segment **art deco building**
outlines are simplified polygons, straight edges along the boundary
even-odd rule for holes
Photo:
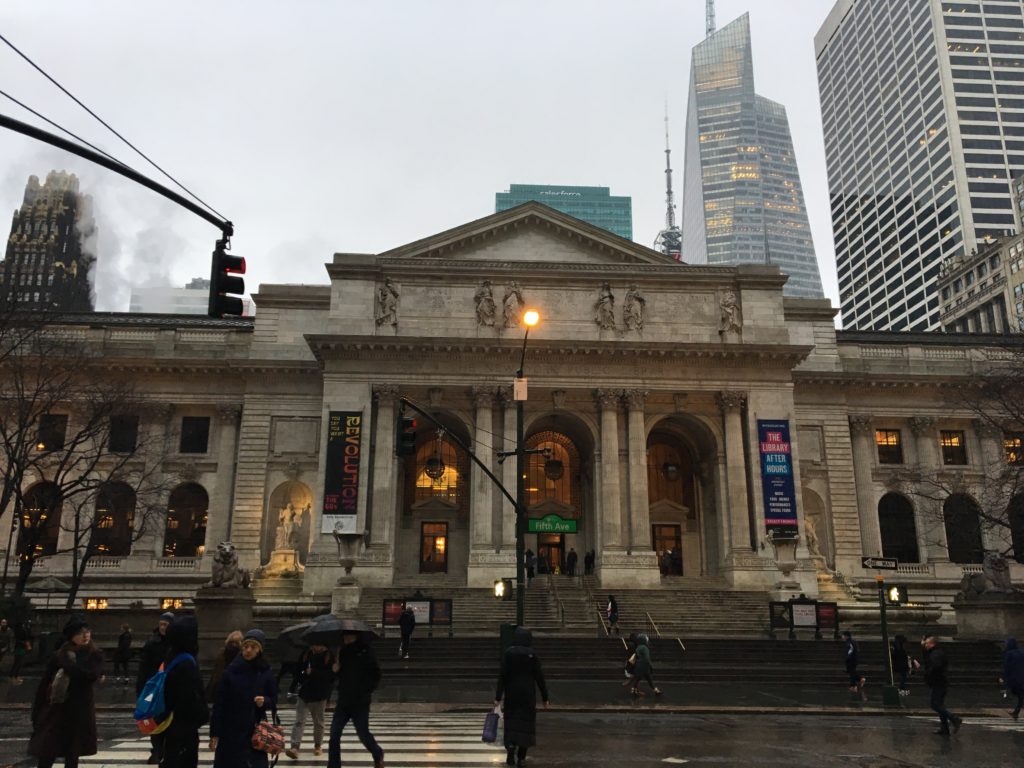
[[[785,107],[755,93],[749,18],[746,14],[710,35],[693,49],[687,117],[683,198],[683,255],[689,264],[775,264],[790,277],[784,292],[792,296],[821,297],[822,288]]]
[[[950,332],[969,333],[1024,333],[1024,235],[1014,235],[989,242],[968,254],[949,257],[941,267],[937,284],[940,300],[942,330]]]
[[[981,248],[986,240],[1002,237],[1016,227],[1010,181],[1024,171],[1024,19],[1021,2],[942,2],[938,0],[838,0],[815,40],[843,324],[852,328],[899,330],[939,329],[942,320],[937,283],[940,267],[948,259]]]
[[[2,298],[25,308],[78,312],[91,311],[94,306],[90,273],[94,265],[95,257],[83,251],[83,240],[94,233],[95,225],[91,211],[91,198],[80,195],[78,177],[65,172],[51,171],[41,186],[37,176],[31,176],[27,184],[22,206],[15,211],[2,269]]]

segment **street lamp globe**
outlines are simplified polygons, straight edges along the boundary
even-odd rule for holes
[[[523,323],[528,327],[534,327],[539,321],[539,313],[535,310],[528,310],[524,312],[523,319]]]

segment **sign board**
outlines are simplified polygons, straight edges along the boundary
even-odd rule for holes
[[[899,563],[898,558],[871,557],[862,557],[862,567],[866,569],[885,570],[897,570]]]
[[[759,420],[757,421],[766,531],[770,537],[792,537],[798,534],[798,523],[793,472],[789,424],[788,420]]]
[[[769,603],[770,625],[771,629],[781,629],[790,630],[792,623],[792,613],[788,602],[774,601]]]
[[[794,628],[817,628],[817,618],[816,603],[812,602],[807,603],[793,602],[791,606]]]
[[[514,401],[526,401],[528,398],[528,382],[526,378],[515,378],[513,381],[513,397]]]
[[[404,600],[385,599],[383,602],[382,626],[399,626],[399,621],[404,608]]]
[[[357,533],[358,494],[361,477],[362,412],[332,411],[329,413],[323,503],[321,521],[321,533]]]
[[[819,602],[816,606],[817,610],[818,627],[820,629],[838,630],[838,606],[836,603],[824,602]]]
[[[577,533],[577,521],[574,519],[565,519],[555,514],[549,514],[541,518],[528,520],[528,533]]]
[[[449,626],[452,622],[452,599],[431,599],[430,621],[433,626]]]
[[[430,612],[431,602],[428,598],[424,600],[415,600],[406,601],[405,606],[413,611],[417,625],[429,625],[430,621]]]

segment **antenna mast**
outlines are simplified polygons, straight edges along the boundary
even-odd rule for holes
[[[671,152],[669,141],[669,123],[666,100],[665,111],[665,147],[666,167],[665,171],[666,187],[666,226],[658,235],[655,241],[654,248],[677,261],[681,261],[682,234],[680,228],[676,225],[674,195],[672,183]]]
[[[716,30],[715,11],[715,7],[714,0],[706,0],[706,36],[709,37],[714,34]]]

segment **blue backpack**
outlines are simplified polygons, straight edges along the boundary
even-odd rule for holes
[[[154,735],[163,731],[170,725],[172,717],[164,718],[166,711],[164,692],[167,674],[179,663],[186,660],[196,664],[195,659],[190,653],[180,653],[166,667],[162,664],[157,672],[146,683],[138,697],[133,715],[141,732],[150,735]]]

